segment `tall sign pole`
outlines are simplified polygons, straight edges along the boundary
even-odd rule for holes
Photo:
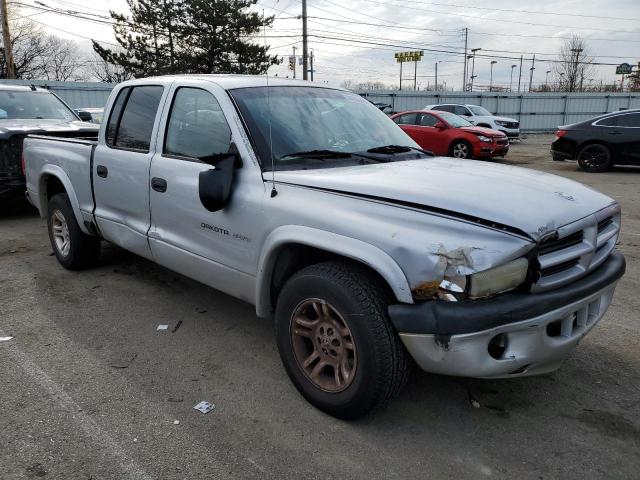
[[[402,79],[403,63],[408,62],[415,62],[414,69],[414,91],[417,87],[417,62],[422,60],[424,53],[423,51],[409,51],[407,52],[403,52],[395,53],[394,57],[400,65],[400,75],[399,82],[400,80],[399,89],[402,90]]]
[[[302,54],[303,70],[303,79],[306,80],[308,79],[308,43],[307,20],[307,0],[302,0],[302,11],[303,33],[303,50]]]
[[[0,0],[0,14],[2,18],[2,30],[4,53],[6,68],[6,77],[9,79],[15,79],[15,66],[13,56],[9,26],[6,0]]]
[[[519,74],[518,81],[518,93],[520,93],[521,86],[522,70],[523,59],[523,55],[521,55],[520,62]]]

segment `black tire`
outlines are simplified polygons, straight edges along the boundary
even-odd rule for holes
[[[578,154],[578,163],[581,169],[585,171],[594,173],[608,171],[612,166],[610,150],[605,145],[599,144],[590,144],[583,147]]]
[[[451,144],[449,152],[450,156],[455,158],[466,159],[471,159],[473,156],[473,149],[470,143],[464,140],[456,140]]]
[[[386,289],[375,276],[359,265],[345,262],[331,261],[310,266],[296,273],[287,281],[278,298],[276,310],[276,339],[282,362],[293,384],[308,401],[322,411],[341,419],[355,419],[384,406],[398,393],[406,382],[410,368],[409,357],[396,332],[388,319],[387,310],[388,303]],[[357,366],[347,387],[340,391],[328,391],[319,387],[310,377],[296,358],[293,316],[301,305],[319,299],[329,304],[345,323],[355,346],[354,358],[357,354]],[[314,332],[308,341],[312,343],[316,341]]]
[[[55,195],[49,200],[47,212],[47,223],[50,242],[55,255],[61,265],[65,268],[71,270],[77,270],[94,265],[99,256],[101,245],[100,238],[86,234],[81,231],[74,214],[67,193],[60,193]],[[66,224],[66,235],[69,247],[64,248],[59,245],[56,239],[56,234],[59,238],[64,230]]]

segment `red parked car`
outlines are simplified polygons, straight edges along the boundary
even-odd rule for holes
[[[509,149],[509,142],[507,136],[502,132],[487,128],[475,126],[463,118],[453,113],[441,111],[420,111],[401,112],[390,117],[415,141],[424,149],[432,151],[435,155],[449,156],[460,158],[486,158],[499,156],[504,157]]]

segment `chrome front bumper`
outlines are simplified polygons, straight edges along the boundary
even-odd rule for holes
[[[498,378],[513,377],[546,373],[557,369],[567,355],[604,315],[613,297],[616,282],[582,299],[530,319],[520,321],[477,332],[447,336],[431,334],[400,333],[400,337],[411,355],[421,368],[426,371],[441,374],[482,378]]]

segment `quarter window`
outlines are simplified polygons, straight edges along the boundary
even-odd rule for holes
[[[154,123],[163,90],[162,86],[137,86],[131,88],[129,92],[121,91],[116,99],[109,122],[107,133],[107,143],[114,147],[148,152]]]
[[[212,94],[202,89],[186,87],[177,89],[173,102],[166,132],[164,150],[165,154],[197,158],[221,153],[225,153],[229,151],[231,140],[231,131],[218,102]]]
[[[601,120],[596,123],[597,126],[616,126],[618,125],[617,121],[618,117],[616,116],[611,116],[613,117],[608,117]]]

